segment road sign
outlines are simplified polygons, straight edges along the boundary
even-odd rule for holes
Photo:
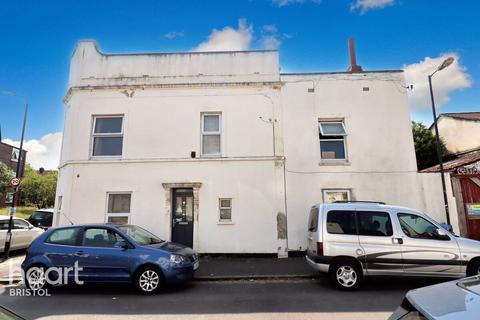
[[[19,186],[20,182],[20,178],[12,178],[10,182],[11,186],[15,188]]]

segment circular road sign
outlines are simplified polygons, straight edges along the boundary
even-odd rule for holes
[[[12,178],[10,182],[11,186],[14,187],[18,187],[20,183],[20,178]]]

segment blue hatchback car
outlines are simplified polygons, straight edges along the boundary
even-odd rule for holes
[[[75,225],[50,229],[34,240],[28,249],[26,257],[22,265],[26,286],[31,289],[42,289],[52,285],[56,285],[87,282],[113,282],[132,283],[142,293],[148,294],[157,292],[164,284],[178,283],[191,279],[199,264],[198,258],[193,249],[180,244],[164,241],[155,235],[140,227],[132,225],[90,224],[88,225]]]

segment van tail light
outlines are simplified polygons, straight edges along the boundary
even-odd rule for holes
[[[324,255],[323,248],[323,243],[321,242],[317,242],[317,256],[322,256]]]

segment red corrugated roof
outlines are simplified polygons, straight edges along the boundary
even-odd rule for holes
[[[444,163],[444,170],[447,171],[452,171],[459,167],[460,167],[480,161],[480,150],[476,150],[462,155],[460,155],[455,159]],[[440,172],[440,168],[439,165],[437,165],[432,167],[421,170],[420,172]]]

